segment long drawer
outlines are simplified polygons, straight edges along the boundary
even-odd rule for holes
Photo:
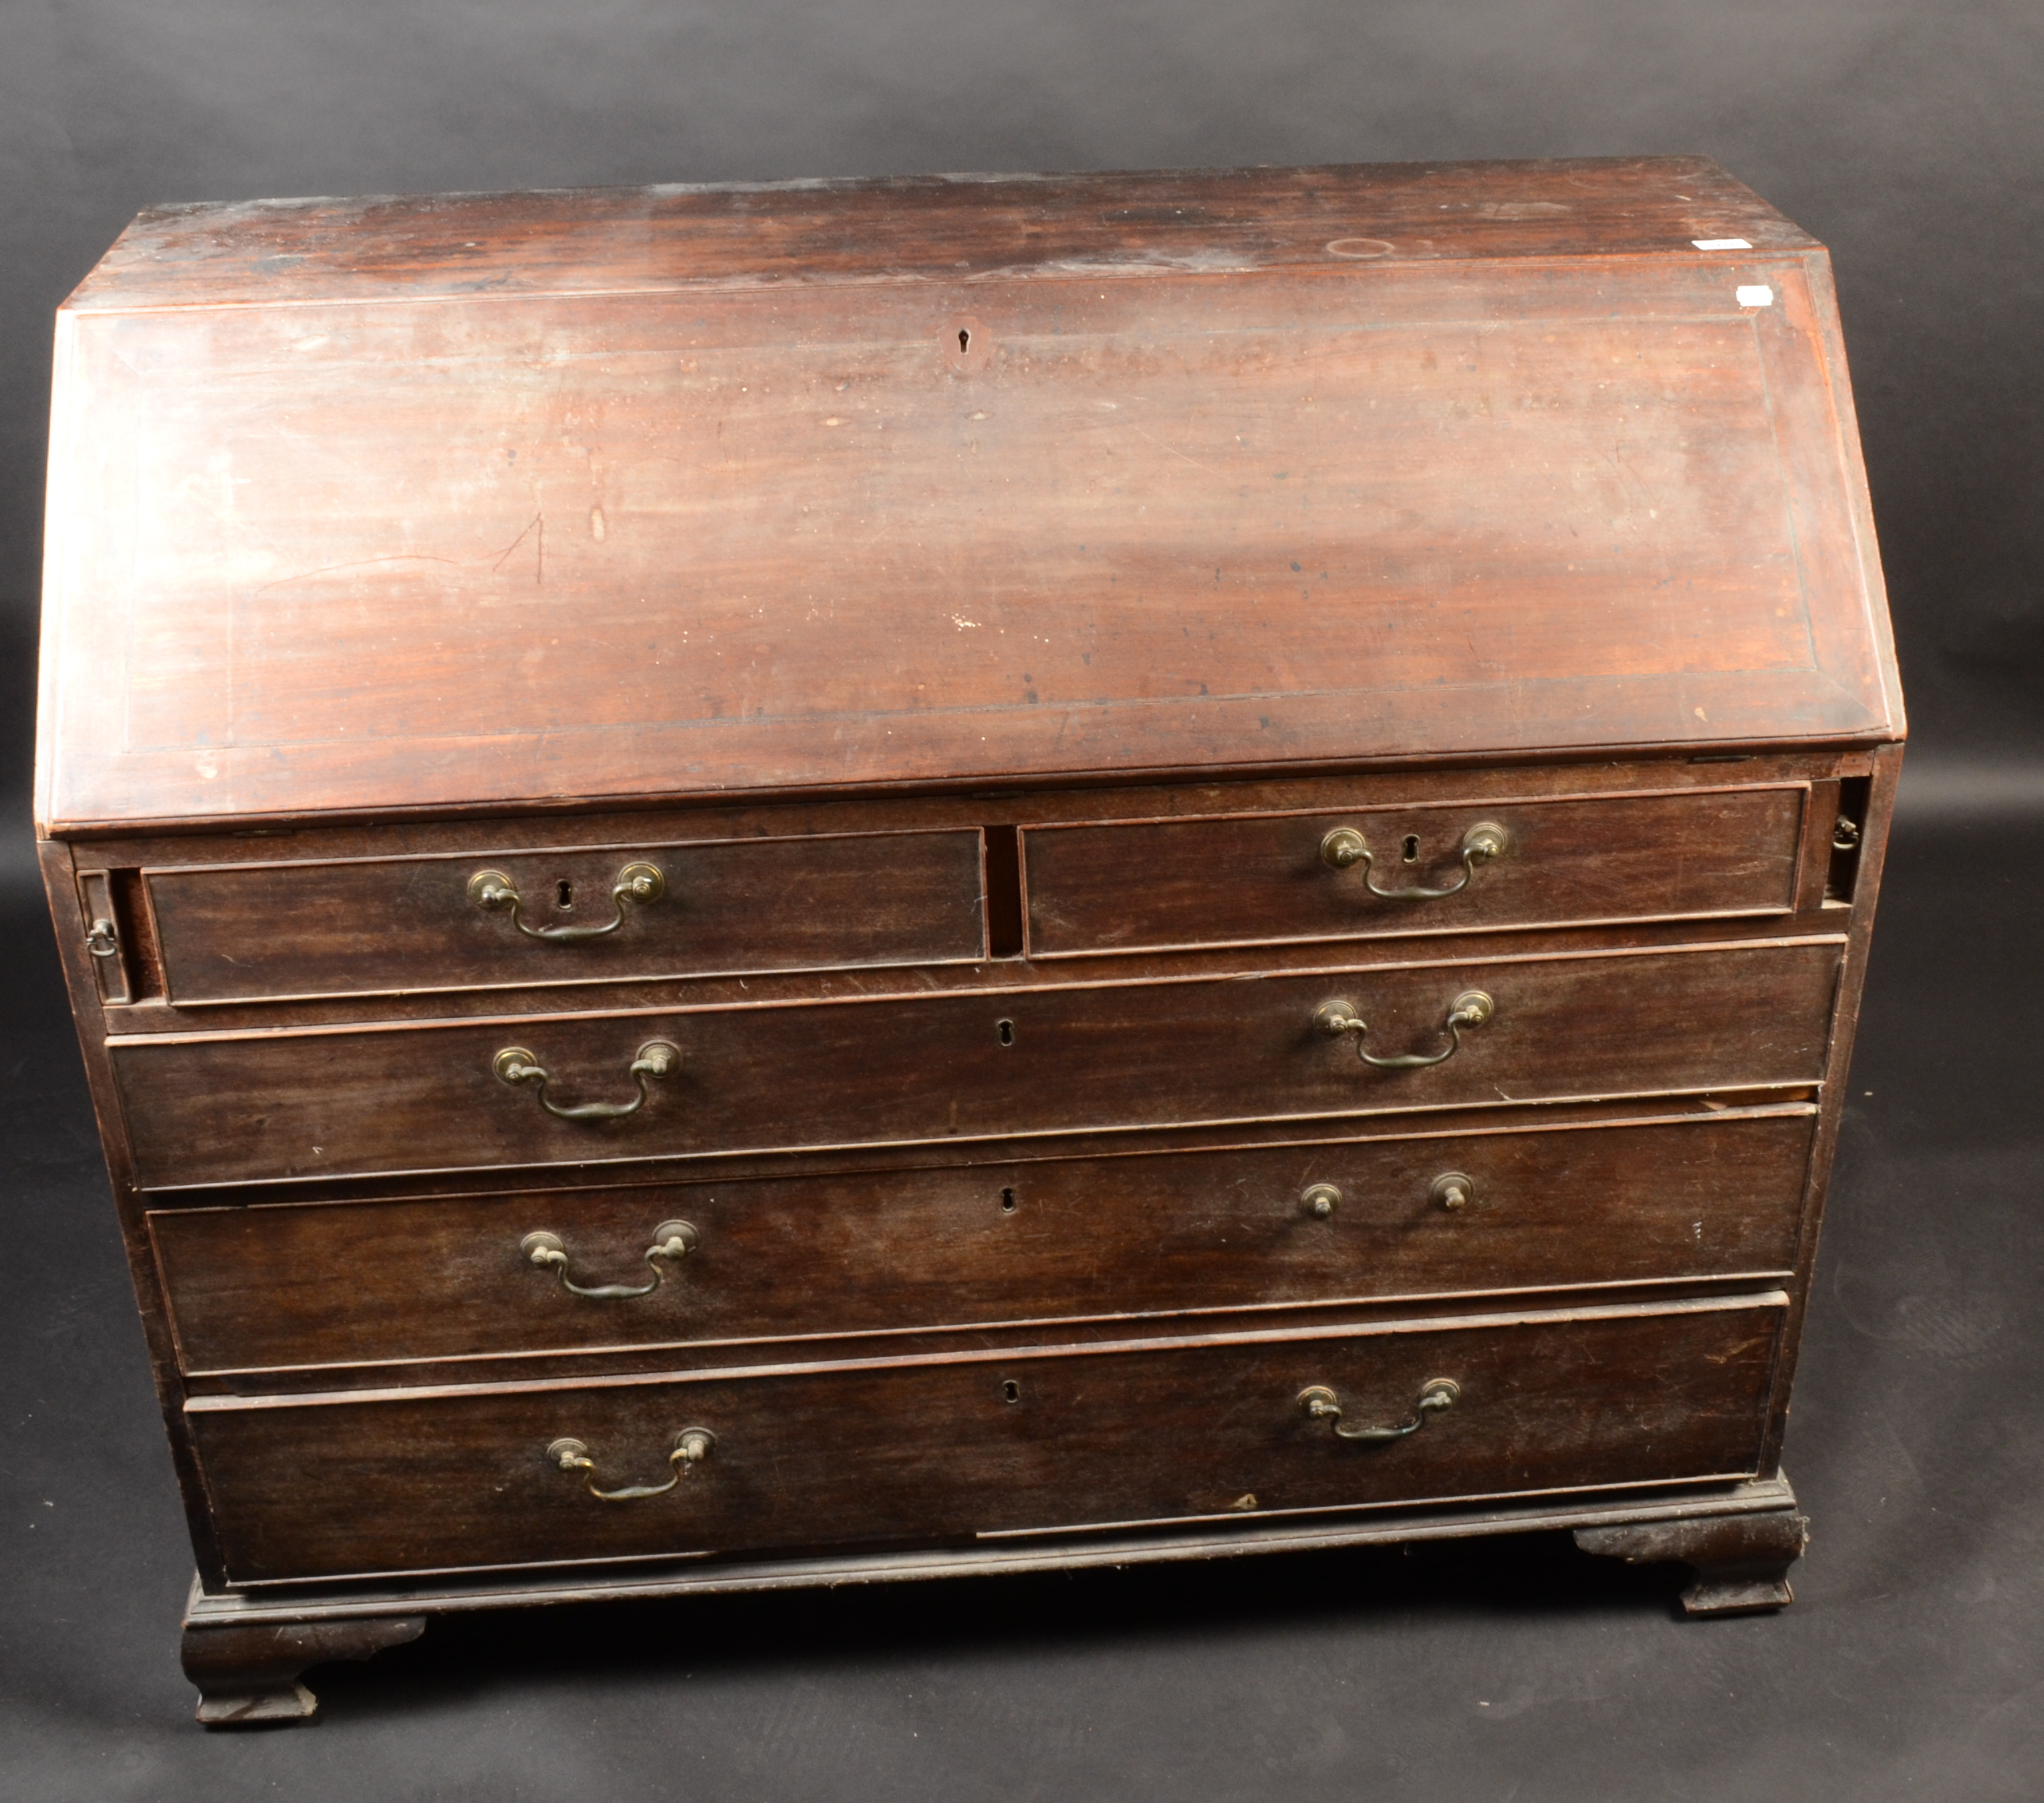
[[[1298,1334],[997,1354],[905,1364],[736,1373],[269,1404],[196,1400],[186,1405],[231,1580],[240,1582],[943,1538],[1750,1475],[1757,1467],[1766,1390],[1787,1296],[1777,1291],[1704,1301],[1337,1327]],[[1394,1438],[1339,1438],[1410,1424]],[[604,1500],[591,1490],[658,1492]]]
[[[1808,1083],[1820,1077],[1842,943],[1825,937],[1806,941],[1235,977],[1044,987],[893,999],[202,1036],[140,1036],[113,1042],[112,1058],[143,1184],[155,1187],[352,1173],[588,1163],[743,1149],[905,1142]],[[1367,1057],[1433,1061],[1382,1068]]]
[[[1792,1104],[1772,1112],[1691,1115],[1657,1122],[1313,1142],[1225,1151],[1047,1160],[944,1168],[369,1203],[307,1203],[159,1211],[148,1218],[186,1370],[212,1374],[583,1349],[809,1337],[1628,1282],[1786,1278],[1791,1268],[1815,1111]]]
[[[1509,800],[1024,827],[1021,838],[1029,954],[1039,957],[1209,945],[1343,938],[1625,920],[1784,913],[1792,907],[1807,786],[1790,784],[1658,795]]]
[[[980,833],[974,829],[555,848],[511,846],[491,853],[150,869],[142,873],[171,1000],[185,1003],[647,979],[666,976],[975,960],[986,956]]]

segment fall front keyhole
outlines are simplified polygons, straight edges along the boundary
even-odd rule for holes
[[[960,328],[958,332],[959,349],[961,355],[966,355],[969,352],[970,340],[970,333],[968,328]]]

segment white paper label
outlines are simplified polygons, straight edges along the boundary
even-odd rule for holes
[[[1772,305],[1774,297],[1771,287],[1763,285],[1739,286],[1735,290],[1735,298],[1739,306],[1756,308]]]
[[[1743,238],[1727,237],[1724,238],[1702,239],[1691,240],[1695,247],[1701,251],[1746,250],[1752,248],[1750,243]]]

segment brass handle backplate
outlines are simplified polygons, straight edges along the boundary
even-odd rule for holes
[[[1431,1199],[1450,1211],[1462,1210],[1474,1199],[1475,1187],[1473,1180],[1462,1172],[1443,1172],[1434,1180],[1430,1190]],[[1343,1200],[1343,1191],[1335,1184],[1320,1181],[1308,1187],[1301,1194],[1299,1200],[1305,1213],[1318,1220],[1331,1218]]]
[[[1470,1177],[1458,1172],[1443,1172],[1434,1180],[1430,1190],[1431,1199],[1448,1210],[1458,1210],[1467,1206],[1474,1198],[1474,1183]]]
[[[665,1077],[680,1065],[682,1053],[671,1042],[655,1041],[642,1045],[627,1072],[635,1079],[638,1092],[635,1099],[626,1103],[591,1103],[565,1107],[553,1102],[545,1092],[551,1075],[537,1062],[532,1053],[521,1047],[506,1047],[496,1053],[490,1065],[495,1076],[509,1085],[536,1084],[540,1105],[548,1113],[561,1119],[580,1121],[620,1118],[637,1113],[648,1099],[647,1079]]]
[[[469,879],[466,891],[471,903],[486,911],[500,912],[508,909],[516,930],[528,938],[557,943],[574,943],[605,937],[617,931],[625,923],[628,902],[644,905],[657,901],[666,893],[666,877],[659,865],[636,861],[620,869],[610,892],[615,913],[610,920],[596,924],[532,926],[524,918],[522,899],[511,877],[492,868],[477,871]]]
[[[1333,869],[1346,870],[1361,865],[1366,888],[1371,895],[1390,901],[1411,902],[1443,899],[1458,894],[1469,885],[1477,865],[1504,857],[1508,848],[1508,838],[1501,827],[1490,821],[1473,825],[1463,834],[1459,850],[1462,873],[1454,882],[1440,888],[1419,885],[1385,889],[1375,884],[1374,876],[1375,854],[1358,829],[1339,827],[1324,835],[1319,850],[1322,861]]]
[[[1422,1429],[1430,1414],[1451,1408],[1461,1397],[1461,1386],[1451,1378],[1430,1379],[1421,1387],[1408,1420],[1392,1426],[1349,1428],[1340,1425],[1343,1410],[1336,1392],[1324,1386],[1311,1386],[1299,1393],[1296,1401],[1309,1419],[1328,1421],[1336,1438],[1368,1443],[1382,1443],[1401,1439]]]
[[[626,1502],[659,1496],[674,1490],[694,1465],[707,1458],[717,1444],[716,1435],[706,1429],[697,1427],[681,1430],[667,1458],[673,1473],[663,1484],[631,1486],[608,1490],[598,1488],[594,1474],[594,1462],[586,1443],[571,1437],[557,1439],[547,1447],[546,1457],[563,1472],[584,1474],[585,1487],[591,1496],[605,1502]]]
[[[1358,1056],[1363,1063],[1378,1068],[1400,1069],[1427,1067],[1444,1062],[1461,1048],[1462,1030],[1482,1026],[1492,1018],[1496,1008],[1492,996],[1479,990],[1467,990],[1457,995],[1450,1004],[1444,1026],[1451,1042],[1445,1049],[1433,1054],[1405,1053],[1391,1057],[1374,1057],[1364,1048],[1363,1039],[1370,1029],[1351,1003],[1338,999],[1322,1003],[1313,1016],[1314,1026],[1330,1037],[1354,1034]]]
[[[555,1270],[562,1287],[574,1295],[593,1299],[626,1299],[647,1295],[661,1285],[663,1272],[656,1260],[678,1260],[695,1248],[699,1236],[691,1223],[678,1220],[665,1222],[654,1230],[653,1242],[643,1256],[654,1273],[651,1281],[642,1286],[611,1284],[584,1286],[573,1281],[569,1274],[570,1259],[561,1237],[548,1230],[528,1233],[520,1242],[519,1251],[535,1268]]]

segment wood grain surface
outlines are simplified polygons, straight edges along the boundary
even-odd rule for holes
[[[1619,253],[1577,236],[1575,256],[1357,257],[1327,236],[1309,260],[1265,264],[1224,220],[1200,228],[1204,252],[1143,259],[1141,279],[1114,278],[1082,259],[900,281],[889,272],[926,253],[912,210],[873,224],[883,194],[812,189],[797,204],[838,218],[843,281],[607,290],[597,266],[582,292],[415,296],[365,267],[346,292],[285,305],[119,305],[113,287],[61,317],[52,467],[46,710],[40,819],[54,826],[427,808],[551,797],[651,796],[1467,754],[1893,736],[1900,728],[1858,465],[1841,443],[1833,304],[1822,252],[1801,246],[1700,254],[1667,213],[1656,246]],[[943,190],[1000,238],[1024,208],[1059,235],[1055,190],[982,182]],[[271,214],[218,217],[202,237],[267,243]],[[1548,206],[1497,174],[1473,210]]]
[[[482,1388],[413,1398],[194,1406],[190,1415],[234,1580],[246,1582],[901,1540],[1503,1494],[1752,1473],[1784,1299],[1779,1292],[1705,1302],[1350,1329],[1211,1344],[1134,1343],[1127,1352],[1011,1352],[986,1359],[529,1390]],[[1335,1388],[1348,1425],[1394,1425],[1410,1417],[1422,1385],[1440,1376],[1461,1385],[1462,1399],[1410,1437],[1387,1444],[1341,1442],[1297,1401],[1308,1385]],[[664,1496],[601,1502],[546,1456],[556,1437],[580,1439],[596,1463],[587,1480],[606,1489],[664,1483],[677,1434],[694,1427],[716,1436],[711,1455]]]
[[[666,976],[978,960],[986,956],[980,836],[975,832],[843,834],[674,844],[658,835],[607,847],[534,846],[530,830],[505,833],[500,847],[468,854],[328,863],[290,861],[142,872],[169,1000],[175,1003],[633,980]],[[601,926],[618,917],[612,893],[623,869],[647,862],[662,873],[665,891],[655,901],[625,903],[621,925],[601,938],[551,942],[521,930]],[[506,877],[520,896],[520,913],[480,907],[467,892],[471,879],[488,870]]]
[[[36,818],[71,999],[203,1583],[330,1599],[353,1579],[476,1585],[496,1569],[561,1597],[691,1559],[739,1583],[973,1560],[1009,1543],[1077,1563],[1089,1531],[1218,1550],[1394,1506],[1434,1531],[1493,1531],[1564,1496],[1604,1521],[1628,1495],[1723,1497],[1776,1469],[1904,727],[1827,259],[1821,247],[1701,159],[834,182],[172,207],[138,220],[58,320]],[[559,1435],[586,1440],[599,1487],[658,1483],[685,1428],[716,1439],[666,1494],[606,1502],[545,1454]],[[1327,1384],[1350,1425],[1403,1422],[1431,1378],[1462,1394],[1395,1441],[1345,1443],[1297,1398]],[[518,930],[602,924],[629,861],[659,863],[665,892],[576,945]],[[1495,1005],[1443,1062],[1383,1070],[1358,1057],[1447,1052],[1449,1010],[1474,988]],[[1454,896],[1385,900],[1369,887],[1446,887],[1481,822],[1507,842]],[[521,1244],[551,1233],[578,1283],[650,1285],[644,1296],[577,1296]],[[1320,841],[1341,825],[1366,836],[1371,867],[1330,869]],[[518,890],[519,918],[471,898],[483,869]],[[1339,1000],[1370,1030],[1329,1037],[1316,1012]],[[690,1223],[685,1256],[646,1256],[670,1221]]]
[[[1023,838],[1029,955],[1037,957],[1223,944],[1343,938],[1643,919],[1788,912],[1792,907],[1805,791],[1777,789],[1522,804],[1508,797],[1468,802],[1456,808],[1410,808],[1024,828]],[[1320,854],[1325,835],[1343,827],[1361,833],[1372,855],[1368,867],[1333,868]],[[1465,873],[1460,854],[1466,833],[1485,823],[1502,828],[1506,850]],[[1374,890],[1453,888],[1458,892],[1436,899],[1388,900]]]
[[[186,1370],[194,1373],[463,1359],[498,1353],[818,1337],[1087,1318],[1122,1318],[1450,1292],[1783,1276],[1790,1268],[1815,1110],[1804,1104],[1773,1114],[1702,1116],[1668,1124],[1315,1143],[1231,1152],[1043,1160],[975,1167],[385,1202],[156,1211],[148,1218]],[[582,1287],[659,1285],[636,1299],[591,1299],[572,1294],[521,1249],[532,1231],[556,1234]],[[699,1237],[685,1260],[648,1260],[655,1227],[684,1218]],[[1450,1207],[1435,1185],[1450,1172],[1467,1180],[1466,1201]],[[1308,1199],[1321,1185],[1338,1191],[1323,1218]]]
[[[601,1163],[686,1153],[973,1137],[1810,1083],[1822,1075],[1840,946],[1819,940],[1658,953],[1362,968],[1165,983],[1104,983],[993,994],[367,1029],[127,1039],[111,1050],[144,1187],[395,1171]],[[1496,1014],[1444,1062],[1423,1069],[1375,1069],[1361,1062],[1354,1035],[1331,1038],[1314,1024],[1322,1003],[1346,999],[1369,1022],[1374,1056],[1432,1055],[1450,1043],[1444,1023],[1458,994],[1473,988],[1494,997]],[[549,1115],[533,1086],[500,1081],[493,1061],[509,1049],[532,1053],[559,1106],[631,1103],[637,1090],[628,1068],[654,1042],[678,1049],[678,1068],[647,1083],[645,1103],[624,1118],[577,1121]]]
[[[759,286],[1001,276],[1115,279],[1320,263],[1331,255],[1363,261],[1692,251],[1695,237],[1742,236],[1766,251],[1810,249],[1815,241],[1708,158],[1674,156],[1054,175],[943,175],[513,193],[208,203],[149,209],[135,221],[70,300],[79,311],[363,298],[463,300],[481,294],[664,291],[745,281]]]

